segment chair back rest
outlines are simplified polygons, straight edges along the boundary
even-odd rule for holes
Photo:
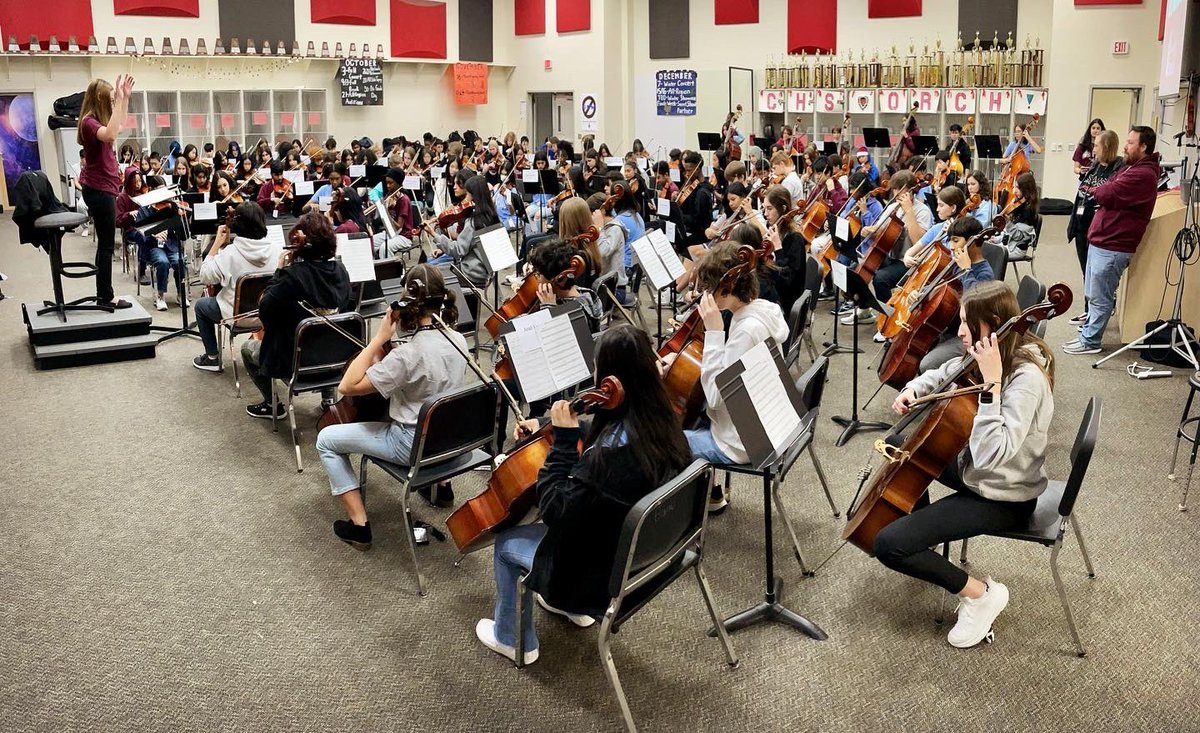
[[[441,462],[481,447],[490,447],[489,453],[495,454],[494,444],[498,409],[500,405],[498,391],[493,382],[474,382],[464,387],[436,395],[426,400],[418,414],[416,439],[414,440],[409,465],[414,467]]]
[[[816,311],[823,277],[820,264],[815,258],[809,255],[806,262],[805,283],[805,291],[810,294],[809,301],[809,321],[810,326]]]
[[[1029,249],[1032,250],[1036,249],[1040,241],[1040,236],[1042,231],[1043,221],[1043,216],[1037,213],[1034,227],[1035,233],[1034,239],[1030,245]]]
[[[707,513],[707,505],[712,467],[704,461],[697,460],[665,484],[644,497],[631,508],[621,528],[609,581],[609,595],[618,598],[643,585],[668,568],[686,550],[694,547],[699,551]]]
[[[399,257],[374,261],[375,280],[362,283],[360,305],[380,302],[386,298],[381,285],[384,281],[404,278],[406,267],[405,262]]]
[[[983,257],[988,261],[993,271],[995,281],[1003,282],[1007,271],[1007,250],[1005,247],[985,241],[982,245],[982,251]]]
[[[240,315],[258,308],[259,301],[267,286],[273,276],[273,272],[263,272],[259,273],[247,273],[239,276],[235,284],[233,307],[233,315]]]
[[[297,377],[345,369],[345,364],[363,349],[334,328],[330,323],[362,342],[366,342],[366,323],[360,314],[354,312],[335,314],[324,318],[312,317],[302,320],[297,326],[294,350],[293,382]]]
[[[788,333],[781,347],[784,357],[785,363],[791,364],[794,351],[798,351],[801,341],[800,336],[807,325],[807,308],[810,295],[809,291],[804,291],[791,306],[787,315]]]
[[[1022,311],[1037,304],[1042,302],[1045,298],[1047,290],[1046,286],[1030,274],[1021,278],[1016,295],[1018,307]]]
[[[607,313],[613,309],[613,306],[618,276],[618,272],[613,270],[595,279],[593,283],[592,288],[601,302],[603,312]],[[606,290],[608,295],[604,294]]]
[[[820,356],[799,378],[796,383],[797,388],[801,395],[805,406],[808,411],[819,410],[825,389],[829,361],[827,356]]]
[[[1071,470],[1067,480],[1059,507],[1059,515],[1070,516],[1090,463],[1098,435],[1102,413],[1102,397],[1092,397],[1089,401],[1084,413],[1071,453]]]

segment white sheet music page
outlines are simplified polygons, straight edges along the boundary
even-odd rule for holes
[[[557,391],[553,374],[538,332],[538,326],[551,320],[550,311],[540,310],[512,319],[514,331],[504,336],[507,353],[511,359],[522,391],[527,401],[531,401],[544,398]]]
[[[541,325],[538,330],[540,335],[543,349],[551,370],[557,390],[565,390],[586,380],[590,375],[589,371],[573,329],[570,316],[566,314],[562,314]]]
[[[351,239],[348,234],[341,233],[337,235],[337,253],[338,257],[348,272],[351,282],[363,282],[375,280],[374,260],[371,239],[367,237]]]
[[[299,196],[308,195],[312,195],[314,192],[314,181],[299,181],[294,184],[294,193]]]
[[[293,186],[305,180],[305,175],[304,171],[298,170],[288,170],[283,173],[283,177],[284,179],[292,182]]]
[[[513,247],[507,231],[502,226],[492,230],[478,234],[485,258],[490,269],[494,272],[499,272],[515,264],[518,260],[517,253]]]
[[[666,234],[659,229],[651,229],[647,232],[655,251],[672,279],[675,280],[684,275],[686,271],[681,260],[674,250]]]
[[[744,369],[741,378],[761,423],[775,451],[781,451],[786,445],[788,439],[800,424],[802,418],[795,409],[784,387],[779,370],[770,348],[766,342],[760,342],[740,359]]]
[[[193,205],[194,219],[197,221],[216,220],[217,216],[217,203],[200,203]]]
[[[655,290],[660,290],[668,286],[672,279],[666,268],[658,256],[648,235],[631,243],[635,256]]]
[[[283,231],[282,225],[269,225],[267,228],[267,239],[281,250],[286,247],[286,240]]]
[[[532,168],[527,168],[522,170],[522,183],[531,183],[536,184],[539,182],[538,171]]]
[[[831,260],[831,276],[834,287],[845,293],[847,286],[847,266],[836,260]]]

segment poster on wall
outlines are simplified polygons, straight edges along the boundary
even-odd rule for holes
[[[697,107],[697,72],[693,70],[661,70],[656,73],[656,106],[658,116],[695,116]]]
[[[346,58],[341,60],[338,74],[341,102],[342,106],[381,106],[383,102],[383,89],[384,85],[382,64],[378,59],[364,58]]]
[[[1163,35],[1158,94],[1159,98],[1179,95],[1184,50],[1185,36],[1188,10],[1187,3],[1182,0],[1166,0],[1163,27],[1164,31]]]
[[[599,124],[598,95],[594,93],[584,93],[579,96],[578,121],[578,126],[580,131],[594,133],[599,131]]]
[[[41,164],[37,141],[37,124],[33,98],[31,94],[0,94],[0,151],[3,155],[4,174],[10,200],[17,180],[22,173],[29,170],[41,170]]]
[[[488,65],[481,63],[454,63],[453,68],[454,97],[456,104],[465,105],[487,104],[488,98]]]

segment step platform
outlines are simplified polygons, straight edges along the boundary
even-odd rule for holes
[[[150,332],[151,316],[134,297],[127,295],[121,297],[132,303],[132,307],[108,313],[103,311],[68,311],[65,323],[55,311],[39,317],[36,311],[44,306],[39,302],[22,303],[22,315],[27,328],[36,369],[48,369],[87,365],[154,357],[159,336]]]

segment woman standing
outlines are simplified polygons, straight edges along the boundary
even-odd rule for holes
[[[1073,155],[1074,172],[1082,180],[1084,174],[1091,166],[1096,155],[1095,146],[1101,133],[1106,130],[1104,123],[1100,118],[1094,118],[1077,145]]]
[[[1112,178],[1124,165],[1124,160],[1119,154],[1120,139],[1117,133],[1111,130],[1104,130],[1097,137],[1094,154],[1090,167],[1081,175],[1081,186],[1078,192],[1067,230],[1068,239],[1074,242],[1081,269],[1086,279],[1086,267],[1089,243],[1087,237],[1089,228],[1097,208],[1095,200],[1088,191]],[[1070,320],[1072,324],[1079,326],[1087,322],[1087,301],[1085,296],[1083,312]]]
[[[112,285],[112,268],[116,223],[116,197],[120,193],[121,185],[113,146],[128,115],[128,106],[134,83],[133,76],[120,74],[115,88],[103,79],[95,79],[88,85],[81,108],[81,119],[76,141],[84,148],[84,165],[80,175],[83,198],[93,218],[97,232],[96,273],[96,299],[99,304],[119,308],[129,308],[133,303],[115,298]]]

